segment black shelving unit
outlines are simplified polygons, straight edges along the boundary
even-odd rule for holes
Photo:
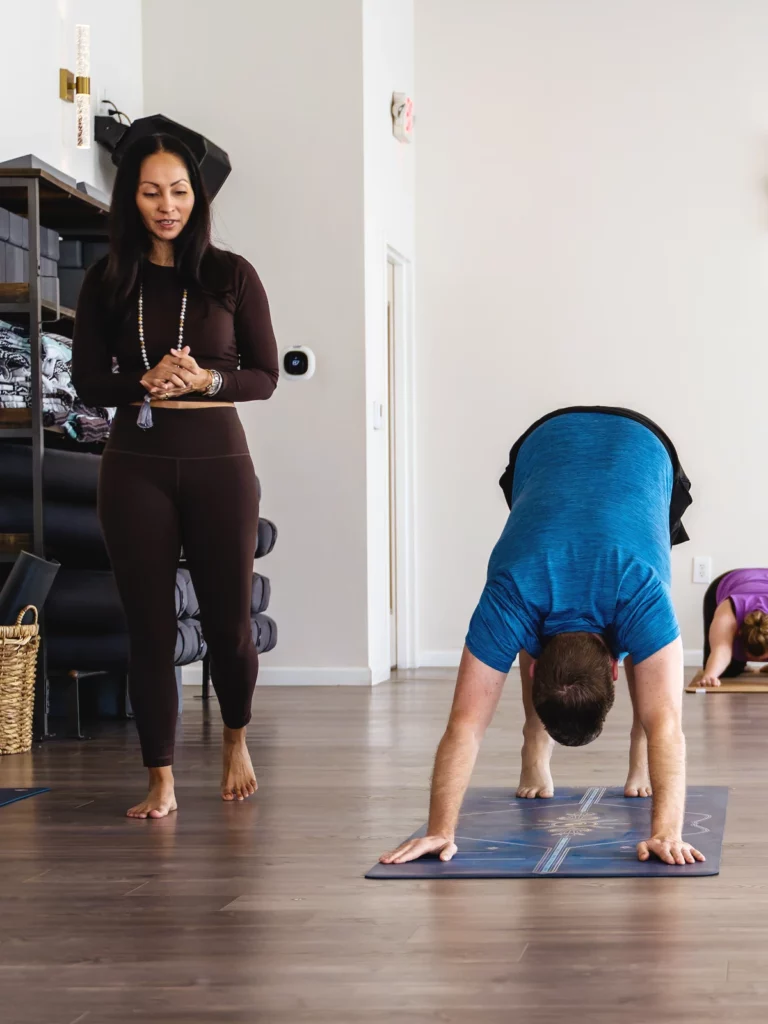
[[[31,354],[31,410],[26,422],[0,419],[0,440],[26,439],[31,441],[32,457],[33,532],[31,545],[34,555],[45,557],[43,473],[44,450],[41,341],[44,324],[56,327],[58,333],[68,333],[74,321],[75,311],[42,301],[40,262],[40,225],[56,230],[64,237],[103,239],[107,234],[107,215],[109,207],[39,169],[0,168],[0,206],[27,217],[29,224],[29,284],[0,284],[0,314],[28,318]],[[39,740],[48,736],[48,685],[43,624],[35,704],[35,735]],[[16,553],[0,553],[0,562],[14,562]]]

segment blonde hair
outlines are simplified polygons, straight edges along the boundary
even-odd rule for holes
[[[748,614],[745,618],[739,632],[747,654],[757,658],[763,658],[768,652],[768,615],[759,609]]]

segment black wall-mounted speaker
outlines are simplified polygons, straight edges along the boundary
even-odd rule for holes
[[[122,154],[132,142],[143,136],[162,133],[171,135],[183,141],[190,149],[199,163],[202,176],[209,198],[213,199],[231,172],[231,164],[227,153],[202,135],[162,115],[158,114],[137,119],[129,127],[110,117],[95,117],[95,140],[111,151],[113,164],[119,165]]]

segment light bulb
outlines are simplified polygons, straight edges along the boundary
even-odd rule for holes
[[[90,27],[87,25],[76,25],[76,67],[75,74],[79,77],[88,77],[90,73]]]
[[[91,148],[90,100],[90,29],[89,25],[76,25],[76,125],[77,139],[76,144],[78,149]]]
[[[91,147],[90,101],[90,94],[76,94],[76,129],[77,135],[76,146],[80,149],[86,149]]]

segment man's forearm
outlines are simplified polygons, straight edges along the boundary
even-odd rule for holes
[[[479,740],[471,726],[449,723],[437,750],[431,789],[428,831],[430,835],[440,834],[453,838],[462,801],[470,779],[479,748]]]
[[[652,835],[670,838],[681,838],[684,817],[686,792],[685,754],[685,740],[681,727],[655,729],[648,736],[648,747],[649,765],[653,797]]]

